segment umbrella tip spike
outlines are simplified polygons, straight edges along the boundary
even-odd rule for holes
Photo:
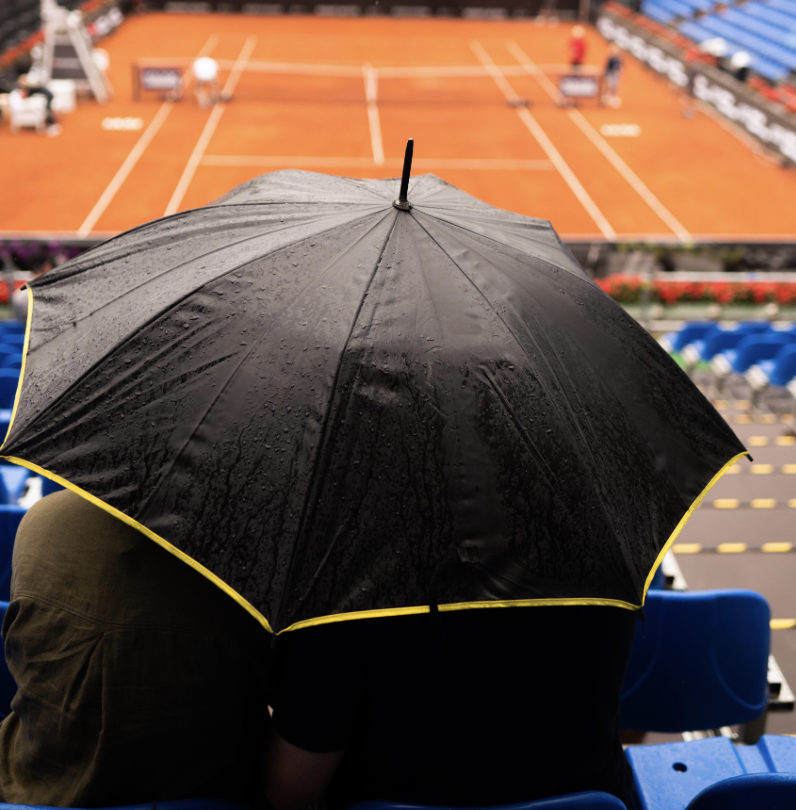
[[[408,192],[408,187],[412,163],[414,142],[411,137],[407,143],[404,160],[403,170],[399,195],[399,199],[393,202],[393,206],[398,209],[404,211],[409,211],[412,207],[407,198]]]

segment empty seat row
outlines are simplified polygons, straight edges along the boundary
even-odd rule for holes
[[[674,20],[676,15],[652,2],[651,0],[645,0],[642,2],[641,9],[642,13],[658,22],[665,24],[669,24]]]
[[[748,15],[773,25],[778,26],[787,32],[796,29],[796,19],[772,7],[761,0],[753,0],[740,7]]]
[[[779,26],[760,20],[752,15],[747,14],[743,8],[729,8],[720,14],[726,21],[736,26],[747,30],[782,48],[791,51],[796,57],[796,36],[792,33]]]
[[[767,0],[766,5],[787,15],[792,18],[796,19],[796,2],[793,0]]]
[[[778,82],[787,76],[789,71],[788,67],[756,53],[750,53],[751,60],[750,67],[762,76],[773,82]],[[681,23],[678,28],[681,33],[699,43],[713,38],[717,35],[700,24],[689,20]],[[728,52],[730,56],[739,51],[749,51],[743,45],[727,40]]]
[[[724,18],[718,15],[710,15],[700,19],[700,25],[717,36],[721,37],[730,42],[766,59],[776,62],[790,69],[796,68],[796,53],[776,45],[744,29],[727,22]]]
[[[677,16],[688,18],[694,15],[695,9],[684,0],[656,0],[657,5]]]

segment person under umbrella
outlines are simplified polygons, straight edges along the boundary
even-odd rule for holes
[[[127,524],[203,575],[277,637],[273,675],[274,725],[264,756],[265,792],[280,810],[301,804],[329,784],[330,801],[341,805],[357,794],[390,791],[391,798],[461,796],[497,802],[595,786],[626,797],[628,775],[617,737],[616,703],[636,616],[660,560],[707,489],[745,451],[729,427],[654,340],[589,279],[547,223],[496,210],[429,175],[409,183],[408,160],[396,200],[397,182],[333,178],[301,172],[276,172],[245,184],[209,206],[152,223],[101,245],[31,284],[29,345],[14,417],[2,452],[6,458],[43,473]],[[572,666],[588,733],[531,735],[527,729],[553,718],[547,707],[561,661]],[[396,691],[422,696],[422,745],[406,731],[416,718]],[[331,691],[352,685],[323,716],[306,716],[328,702],[317,682],[327,670]],[[373,671],[390,650],[411,651],[393,674]],[[438,739],[456,743],[437,778]],[[566,778],[549,753],[560,743],[557,754],[569,764]],[[392,748],[383,731],[394,723],[399,730]]]

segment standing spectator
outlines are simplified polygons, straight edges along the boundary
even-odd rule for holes
[[[37,84],[32,80],[28,74],[23,74],[18,81],[20,93],[25,98],[35,95],[43,95],[46,100],[46,134],[51,137],[57,136],[61,133],[62,129],[60,125],[56,123],[51,107],[53,99],[53,93],[45,87]]]
[[[697,65],[701,59],[701,55],[699,51],[696,47],[692,47],[685,53],[684,60],[684,65],[687,83],[684,88],[683,116],[689,120],[695,116],[694,86],[695,79],[698,74]]]
[[[602,99],[602,104],[617,108],[621,107],[621,99],[618,92],[619,82],[623,66],[619,48],[614,44],[609,46],[608,56],[604,71],[604,91]]]
[[[536,25],[544,25],[546,21],[550,27],[554,27],[558,25],[557,4],[557,0],[542,0],[542,2],[538,16],[536,18]]]
[[[570,60],[570,64],[574,71],[578,71],[582,65],[586,55],[587,45],[585,38],[585,29],[580,25],[576,25],[572,30],[570,39],[568,45]]]

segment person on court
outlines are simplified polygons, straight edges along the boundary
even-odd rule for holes
[[[568,46],[570,65],[574,71],[579,71],[585,59],[587,48],[587,43],[585,37],[585,30],[582,25],[577,25],[572,28],[571,36],[568,42]]]
[[[603,105],[611,106],[615,109],[621,107],[621,99],[618,91],[621,74],[623,69],[623,65],[618,46],[613,44],[609,46],[608,56],[604,70],[604,91],[602,99]]]

